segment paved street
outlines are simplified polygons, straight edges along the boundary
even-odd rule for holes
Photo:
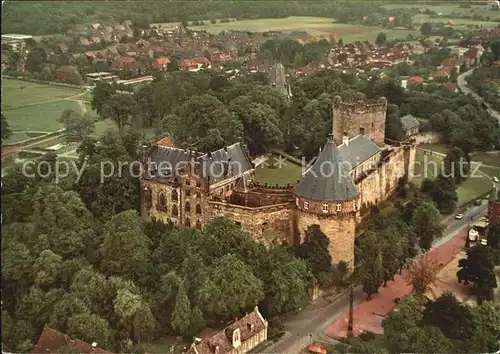
[[[344,313],[348,308],[348,294],[344,294],[331,303],[320,307],[312,305],[307,308],[283,321],[287,329],[287,333],[279,342],[264,349],[261,353],[285,353],[295,354],[300,352],[303,348],[309,344],[311,334],[313,339],[328,340],[324,333],[327,327]],[[447,226],[444,232],[444,236],[434,242],[433,248],[437,247],[449,240],[459,231],[486,213],[487,209],[487,201],[483,201],[482,205],[473,207],[463,212],[464,216],[463,220],[456,220],[452,217],[447,218]],[[365,300],[366,296],[359,287],[355,293],[355,306]]]

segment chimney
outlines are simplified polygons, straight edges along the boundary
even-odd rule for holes
[[[348,146],[349,141],[349,137],[345,134],[344,133],[343,139],[342,141],[344,145]]]

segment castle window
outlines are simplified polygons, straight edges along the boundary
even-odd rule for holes
[[[359,132],[359,134],[364,135],[365,133],[365,129],[362,127],[360,127]]]
[[[196,192],[196,196],[195,194],[196,198],[201,198],[201,194],[198,192]]]
[[[196,214],[202,214],[202,210],[200,204],[197,204],[195,208]]]
[[[229,185],[226,185],[225,188],[225,192],[228,192],[229,190]]]
[[[165,194],[162,192],[160,192],[158,196],[158,209],[161,210],[166,211],[167,209],[167,203]]]
[[[171,214],[173,217],[177,217],[178,215],[178,209],[176,204],[173,204],[172,206],[172,210]]]
[[[199,187],[197,188],[201,187],[201,182],[197,181],[196,183],[196,187]]]
[[[336,205],[336,211],[339,212],[341,211],[341,204],[339,203],[337,204]]]
[[[328,205],[327,203],[323,203],[322,208],[323,213],[327,213],[328,211]]]
[[[185,207],[185,211],[186,213],[190,213],[191,212],[190,203],[188,202],[186,202]]]
[[[191,191],[189,187],[185,189],[185,191],[186,197],[190,197],[191,193]]]
[[[172,201],[178,201],[178,194],[177,190],[173,189],[175,190],[172,190],[171,197]]]
[[[307,210],[309,209],[309,202],[305,201],[304,204],[304,209]]]
[[[188,218],[186,218],[185,222],[185,226],[188,227],[192,226],[191,225],[190,219]]]
[[[200,220],[197,220],[196,223],[196,228],[201,230],[202,229],[202,225]]]
[[[186,186],[190,186],[190,180],[186,180],[185,183]]]
[[[374,123],[371,123],[371,128],[375,127],[374,126]]]
[[[299,198],[296,198],[296,205],[299,206]]]

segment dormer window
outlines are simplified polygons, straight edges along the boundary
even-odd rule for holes
[[[307,210],[309,209],[309,202],[305,201],[304,204],[304,209]]]
[[[341,211],[341,204],[339,203],[337,204],[336,205],[336,211],[339,212]]]
[[[328,213],[328,205],[327,203],[323,203],[322,208],[323,213]]]

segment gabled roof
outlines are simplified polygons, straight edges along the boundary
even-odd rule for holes
[[[92,347],[92,345],[86,342],[77,339],[73,339],[67,335],[49,327],[45,327],[40,337],[36,346],[32,352],[32,354],[52,353],[56,354],[61,352],[65,347],[69,347],[78,350],[79,353],[111,354],[112,353],[98,347]]]
[[[346,163],[346,164],[350,171],[371,157],[372,157],[382,150],[367,136],[365,135],[359,135],[349,140],[347,144],[343,143],[337,147],[340,151],[343,159]]]
[[[400,117],[400,119],[402,126],[403,130],[407,131],[408,130],[412,129],[419,126],[420,124],[416,118],[409,114],[402,117]]]
[[[331,135],[312,167],[307,170],[294,188],[294,193],[298,196],[311,200],[326,201],[334,201],[351,200],[356,198],[358,193],[354,184],[348,173],[349,171],[349,162],[344,162],[342,153],[335,144]]]
[[[233,333],[236,329],[240,329],[240,338],[242,344],[252,337],[263,331],[266,328],[267,322],[260,313],[256,305],[253,312],[252,312],[241,319],[233,323],[221,331],[209,338],[205,339],[200,343],[191,347],[187,354],[225,354],[234,351],[232,340]]]

